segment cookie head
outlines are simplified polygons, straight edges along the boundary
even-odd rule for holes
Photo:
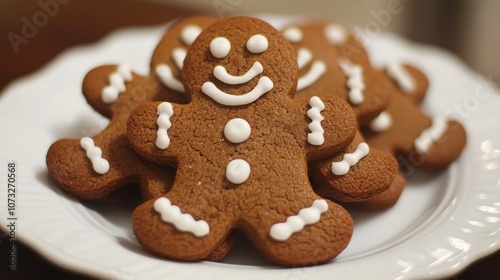
[[[218,22],[206,29],[192,45],[186,57],[183,73],[184,82],[187,93],[191,95],[192,101],[201,100],[212,102],[225,106],[244,106],[257,101],[263,97],[270,98],[280,98],[292,96],[296,88],[297,65],[294,58],[293,50],[279,32],[267,23],[256,19],[244,17],[237,17]],[[242,25],[245,28],[237,28]]]
[[[151,62],[151,67],[162,82],[167,88],[176,92],[184,92],[184,88],[182,84],[181,71],[182,70],[187,51],[193,42],[204,29],[219,20],[215,17],[207,16],[194,16],[181,19],[172,26],[160,41],[153,54]]]

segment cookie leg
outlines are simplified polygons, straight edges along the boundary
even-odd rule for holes
[[[155,254],[166,257],[178,260],[191,261],[205,259],[222,244],[227,237],[231,230],[232,225],[230,219],[226,219],[223,214],[219,213],[216,215],[202,215],[206,212],[200,212],[200,206],[204,201],[198,201],[197,205],[187,204],[189,197],[185,201],[183,198],[175,199],[164,196],[159,198],[147,201],[138,207],[133,214],[133,228],[139,243]],[[202,199],[200,195],[196,197]]]
[[[246,225],[244,230],[249,238],[263,254],[267,258],[271,261],[281,265],[290,267],[315,265],[327,262],[336,257],[348,244],[352,235],[353,223],[351,217],[344,208],[330,201],[316,197],[299,209],[294,209],[295,211],[288,216],[282,214],[276,215],[271,211],[267,211],[267,216],[262,212],[259,218],[269,218],[264,220],[260,219],[254,224],[250,223]],[[304,197],[289,197],[288,200],[275,201],[270,205],[284,206],[293,202],[305,201]]]
[[[368,146],[359,131],[358,131],[352,143],[335,156],[330,158],[314,162],[310,166],[309,170],[310,176],[316,184],[316,191],[323,197],[343,202],[355,202],[364,201],[383,192],[388,189],[398,174],[398,162],[388,153]]]

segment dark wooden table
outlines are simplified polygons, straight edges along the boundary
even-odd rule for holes
[[[10,82],[15,79],[37,70],[63,50],[74,45],[95,42],[111,31],[121,27],[160,24],[179,16],[190,14],[190,11],[156,4],[110,0],[52,0],[36,1],[14,0],[2,0],[0,4],[0,34],[2,38],[0,42],[0,91]],[[45,260],[25,245],[19,244],[17,253],[18,265],[17,271],[13,272],[8,271],[7,257],[8,245],[6,238],[0,235],[0,279],[89,279],[87,277],[68,272]],[[500,252],[479,261],[452,279],[500,279]],[[42,2],[51,4],[41,6]]]

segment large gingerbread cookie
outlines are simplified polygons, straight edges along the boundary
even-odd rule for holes
[[[133,216],[134,231],[139,242],[155,254],[181,260],[195,260],[204,258],[219,245],[234,228],[240,229],[269,260],[285,266],[312,265],[326,262],[334,258],[348,245],[352,232],[352,218],[342,207],[317,195],[313,190],[308,179],[307,162],[332,155],[352,141],[356,130],[356,120],[350,106],[339,98],[331,97],[321,98],[313,97],[307,103],[293,100],[297,82],[297,64],[293,48],[276,29],[261,20],[245,17],[223,19],[210,26],[195,40],[186,57],[182,73],[186,90],[190,103],[186,105],[167,102],[154,102],[138,108],[129,118],[128,133],[131,144],[141,156],[156,163],[177,166],[177,173],[172,190],[162,197],[148,201],[137,208]]]

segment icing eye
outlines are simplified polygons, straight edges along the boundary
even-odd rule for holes
[[[303,35],[302,31],[299,28],[295,27],[289,27],[291,28],[287,28],[283,33],[284,37],[290,42],[293,43],[297,43],[302,41]]]
[[[181,33],[181,39],[183,43],[187,45],[191,45],[197,37],[198,37],[202,30],[198,25],[189,25],[185,27],[184,27]]]
[[[226,38],[222,37],[217,37],[212,40],[210,44],[210,51],[213,56],[217,58],[222,58],[226,57],[229,53],[231,49],[231,45],[230,41]]]
[[[252,53],[261,53],[267,50],[268,46],[268,41],[266,37],[260,34],[256,34],[249,38],[246,45],[247,49]]]

